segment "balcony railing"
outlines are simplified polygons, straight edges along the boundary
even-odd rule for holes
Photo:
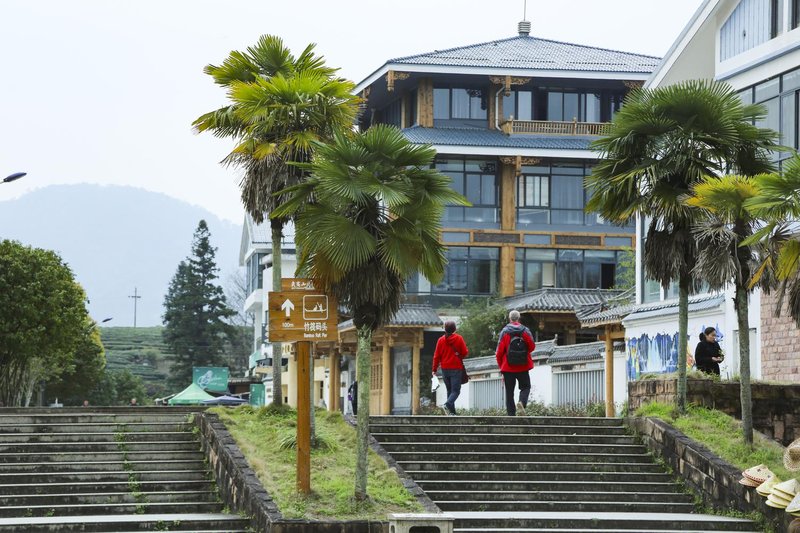
[[[602,136],[607,134],[610,130],[611,123],[579,122],[576,120],[568,122],[564,121],[533,121],[511,120],[502,124],[502,130],[507,134],[538,134],[561,135]]]

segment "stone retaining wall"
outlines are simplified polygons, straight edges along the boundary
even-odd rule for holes
[[[753,412],[753,424],[755,429],[786,446],[796,439],[800,438],[800,384],[777,384],[753,383],[752,388]],[[741,420],[740,386],[738,382],[718,382],[708,379],[687,379],[687,402],[719,410]],[[646,402],[657,401],[663,403],[674,403],[677,389],[677,379],[645,379],[628,383],[629,408],[632,413]]]
[[[701,497],[705,505],[721,511],[734,510],[747,513],[756,511],[762,514],[776,533],[787,533],[793,517],[784,511],[772,508],[766,505],[766,499],[757,494],[754,488],[745,487],[737,482],[741,477],[741,470],[728,463],[662,420],[648,417],[634,417],[625,419],[626,425],[636,432],[654,455],[662,458],[693,492]]]

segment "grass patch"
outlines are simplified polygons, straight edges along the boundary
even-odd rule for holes
[[[359,502],[353,498],[356,454],[356,430],[346,423],[340,413],[316,410],[316,431],[323,445],[311,450],[311,482],[312,494],[307,497],[296,493],[296,453],[294,449],[294,433],[296,429],[296,410],[283,406],[279,408],[271,406],[255,408],[246,405],[235,408],[214,408],[209,411],[219,415],[238,444],[257,476],[286,518],[354,520],[358,519],[385,520],[390,513],[406,512],[422,512],[423,508],[403,486],[396,474],[377,454],[369,450],[369,473],[367,491],[370,497],[367,501]]]
[[[704,445],[717,455],[731,464],[743,470],[763,463],[783,481],[796,476],[784,468],[783,463],[784,447],[754,432],[754,445],[751,450],[744,441],[741,422],[722,412],[692,405],[688,406],[686,415],[679,416],[674,406],[657,402],[651,402],[639,408],[636,412],[636,416],[647,416],[661,419],[682,432],[692,439]]]

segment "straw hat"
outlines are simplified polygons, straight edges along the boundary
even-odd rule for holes
[[[798,493],[793,499],[787,507],[786,512],[794,514],[800,512],[800,493]]]
[[[794,471],[800,471],[800,439],[797,439],[788,446],[785,452],[783,460],[784,460],[784,465],[787,470]]]
[[[757,493],[764,497],[768,497],[772,491],[773,487],[782,481],[776,476],[774,475],[770,477],[756,488]]]
[[[740,484],[745,486],[754,488],[759,486],[760,484],[749,479],[744,477],[742,477],[739,481]]]
[[[772,494],[766,499],[766,504],[771,507],[779,509],[785,509],[790,502],[774,497],[776,496]]]
[[[790,480],[779,483],[774,486],[770,495],[782,500],[785,500],[787,505],[792,501],[798,492],[800,492],[800,483],[795,479],[790,479]]]
[[[758,483],[759,485],[774,475],[765,464],[761,464],[750,468],[746,470],[742,473],[744,477],[750,480]]]

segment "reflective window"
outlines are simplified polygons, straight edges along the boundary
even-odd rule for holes
[[[480,223],[493,226],[499,223],[499,195],[496,162],[490,160],[460,159],[436,159],[435,168],[450,178],[453,190],[465,196],[472,205],[471,207],[453,206],[446,207],[444,216],[443,223]]]
[[[487,120],[487,101],[484,89],[452,88],[434,88],[434,119],[442,120],[455,119],[464,119]]]
[[[559,250],[530,248],[516,250],[516,268],[515,291],[524,292],[548,287],[571,288],[598,288],[607,289],[615,287],[620,261],[624,252],[601,250]]]
[[[447,263],[442,282],[432,288],[432,292],[451,293],[457,293],[471,295],[488,295],[497,293],[499,284],[499,248],[467,247],[449,247],[446,253]]]

